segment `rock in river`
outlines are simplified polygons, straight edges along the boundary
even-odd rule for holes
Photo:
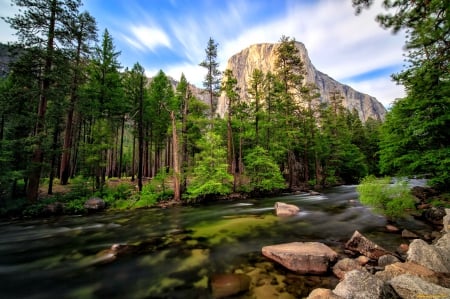
[[[244,291],[248,290],[250,286],[250,277],[244,274],[217,274],[212,276],[210,281],[212,292],[213,298],[221,298],[226,297],[237,294]]]
[[[296,215],[300,210],[297,206],[280,202],[276,202],[275,205],[275,211],[277,216],[289,216]]]
[[[268,258],[278,263],[291,270],[301,274],[322,274],[327,272],[330,264],[336,260],[338,256],[336,252],[324,244],[317,242],[293,242],[291,243],[287,243],[262,247],[262,254]]]
[[[381,255],[391,254],[391,253],[368,239],[359,232],[355,231],[351,238],[345,245],[347,249],[358,252],[366,256],[371,259],[378,259]]]

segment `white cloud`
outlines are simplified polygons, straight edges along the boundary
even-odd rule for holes
[[[344,83],[351,86],[356,90],[361,91],[377,98],[386,108],[390,107],[395,99],[405,97],[405,91],[404,86],[398,85],[389,78],[383,77],[370,80],[360,81],[359,82],[349,81]]]
[[[370,72],[377,69],[386,68],[401,64],[403,59],[403,36],[394,36],[382,28],[375,22],[375,16],[382,10],[376,6],[356,17],[350,1],[323,0],[313,5],[305,5],[295,1],[287,10],[287,15],[275,20],[251,27],[243,32],[235,38],[224,42],[223,61],[252,44],[264,42],[277,42],[282,35],[290,36],[305,44],[312,62],[317,69],[329,75],[339,81]],[[360,91],[375,96],[387,106],[394,98],[403,96],[402,88],[397,86],[387,76],[361,82],[351,82],[351,86]],[[221,64],[226,66],[226,61]],[[379,92],[383,89],[387,92]]]
[[[143,50],[147,49],[153,51],[158,47],[162,46],[165,47],[170,48],[171,46],[170,38],[162,29],[155,27],[140,25],[133,25],[129,27],[132,37],[130,37],[122,34],[122,38],[133,47],[138,49]]]

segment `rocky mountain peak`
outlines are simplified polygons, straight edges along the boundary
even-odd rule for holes
[[[318,88],[320,93],[320,97],[314,104],[318,105],[322,103],[326,103],[330,101],[330,94],[337,92],[343,96],[343,103],[344,107],[351,111],[356,108],[361,120],[365,121],[369,118],[380,120],[384,119],[386,112],[385,107],[375,98],[371,96],[357,91],[347,85],[340,83],[329,76],[317,70],[311,62],[304,44],[300,42],[296,42],[300,57],[304,64],[305,72],[305,83],[314,83]],[[250,81],[252,73],[254,69],[259,69],[264,73],[270,72],[275,73],[275,63],[277,58],[276,51],[278,44],[270,43],[261,43],[252,45],[231,57],[228,61],[227,65],[227,69],[231,69],[238,82],[237,85],[240,90],[242,100],[246,99],[247,87]],[[223,117],[227,108],[227,102],[223,94],[219,99],[217,109],[217,113]]]

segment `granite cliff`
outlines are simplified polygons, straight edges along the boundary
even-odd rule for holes
[[[305,83],[314,83],[318,88],[320,93],[320,97],[315,103],[316,105],[329,102],[330,92],[339,92],[343,97],[343,106],[350,110],[356,109],[361,120],[364,121],[370,118],[381,120],[385,117],[386,111],[385,107],[375,98],[366,94],[357,91],[349,86],[342,84],[325,74],[317,70],[311,62],[306,49],[302,43],[295,42],[304,65],[306,73],[305,78]],[[253,45],[232,56],[228,61],[226,69],[231,69],[238,82],[238,86],[241,94],[241,98],[245,100],[247,87],[254,69],[259,69],[266,73],[270,71],[274,73],[276,57],[276,48],[278,44],[266,43]],[[218,99],[217,113],[223,117],[227,108],[225,97],[223,95]]]

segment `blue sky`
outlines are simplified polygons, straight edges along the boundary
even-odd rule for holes
[[[84,0],[84,9],[88,11],[96,18],[100,35],[106,27],[113,37],[116,49],[121,52],[119,60],[124,67],[132,67],[135,62],[139,62],[146,70],[148,76],[152,76],[161,69],[175,79],[179,79],[183,71],[189,82],[200,87],[206,71],[198,65],[205,57],[204,49],[210,36],[218,43],[218,59],[222,71],[226,66],[227,59],[253,43],[277,42],[282,35],[290,36],[305,44],[312,62],[316,68],[343,83],[347,84],[360,91],[374,96],[387,107],[396,98],[404,96],[404,89],[391,81],[390,74],[401,70],[403,63],[403,49],[404,39],[402,35],[393,35],[388,31],[381,28],[374,20],[376,14],[382,10],[376,6],[359,16],[355,16],[350,0],[154,0]],[[0,43],[13,40],[12,32],[4,22],[0,19]],[[14,11],[9,0],[0,0],[0,16],[12,15]]]

